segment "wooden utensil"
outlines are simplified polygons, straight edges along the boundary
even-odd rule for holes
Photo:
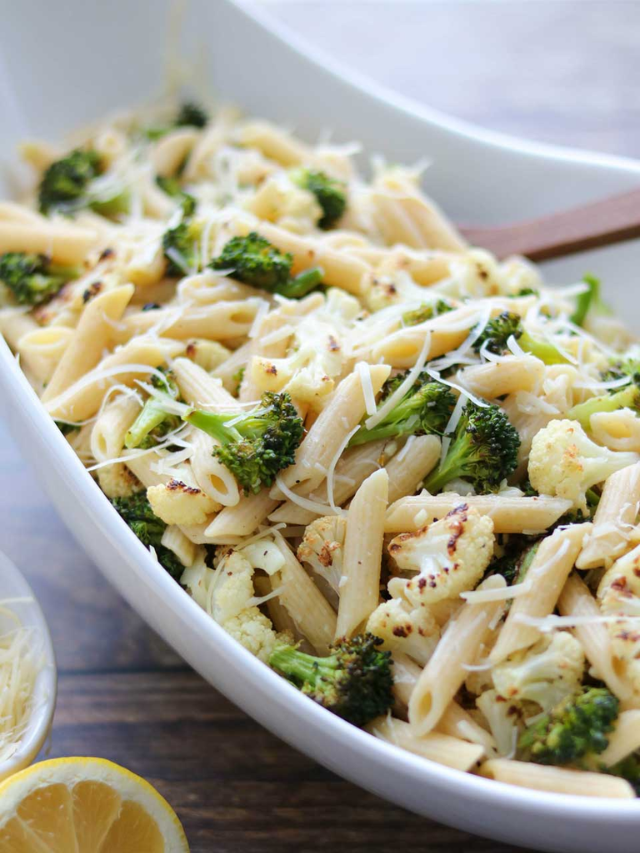
[[[638,189],[547,216],[510,225],[493,227],[460,227],[460,231],[471,244],[487,248],[501,258],[515,254],[523,255],[534,261],[547,260],[640,237],[640,189]]]

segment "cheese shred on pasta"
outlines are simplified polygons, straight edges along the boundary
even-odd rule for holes
[[[274,669],[284,644],[325,656],[335,641],[368,632],[393,659],[395,688],[389,678],[377,704],[338,712],[400,747],[460,769],[528,784],[523,768],[544,756],[547,789],[580,793],[582,770],[604,770],[596,755],[560,753],[548,742],[526,747],[540,721],[594,688],[616,712],[598,744],[616,737],[617,709],[640,709],[640,417],[640,345],[604,306],[593,277],[559,288],[522,257],[499,259],[467,243],[421,188],[421,169],[375,162],[369,176],[355,168],[356,145],[317,144],[224,107],[216,113],[168,104],[151,120],[148,112],[106,119],[65,148],[62,160],[33,175],[33,189],[21,202],[30,209],[28,242],[20,207],[0,203],[5,254],[0,255],[0,327],[30,383],[99,487],[168,573],[233,637]],[[27,632],[20,628],[0,638],[0,762],[15,748],[28,718],[36,670]],[[632,796],[631,786],[602,772],[601,795]],[[625,756],[640,766],[635,739]],[[107,156],[100,147],[105,137],[114,141]]]

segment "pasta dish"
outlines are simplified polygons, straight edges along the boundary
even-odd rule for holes
[[[422,170],[373,160],[368,180],[355,166],[358,145],[308,144],[280,127],[222,108],[210,114],[194,103],[177,107],[112,117],[74,137],[64,146],[25,141],[20,152],[33,173],[33,188],[20,202],[0,202],[0,329],[46,409],[112,506],[167,573],[231,636],[311,699],[377,738],[449,767],[539,790],[608,797],[634,797],[640,787],[640,348],[603,302],[597,279],[550,287],[524,258],[499,259],[468,244],[421,189]]]

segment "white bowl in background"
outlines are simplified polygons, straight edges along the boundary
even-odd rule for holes
[[[162,570],[111,507],[37,400],[4,342],[0,341],[0,405],[25,458],[32,462],[63,520],[121,594],[199,673],[263,725],[342,776],[413,811],[478,834],[547,851],[628,853],[636,849],[640,826],[640,803],[541,793],[497,783],[426,761],[369,736],[319,707],[239,646]],[[634,187],[640,180],[639,162],[512,140],[451,119],[392,94],[346,70],[241,0],[190,0],[180,41],[184,56],[198,57],[200,78],[247,111],[293,126],[310,140],[330,126],[337,141],[362,140],[367,151],[382,151],[392,160],[410,162],[429,155],[433,162],[426,175],[426,189],[458,220],[489,224],[521,219]],[[23,0],[12,8],[11,28],[0,31],[0,99],[3,103],[3,132],[0,141],[0,160],[11,166],[17,141],[25,137],[54,137],[110,111],[149,100],[163,88],[166,23],[173,0],[115,0],[107,5],[74,0],[53,6],[44,0]],[[629,304],[627,285],[635,280],[640,266],[636,242],[555,262],[547,267],[555,282],[578,280],[586,269],[605,277],[607,296],[630,322],[640,323],[640,303]],[[0,187],[0,195],[10,195],[15,183],[15,166]],[[27,43],[39,46],[25,61]]]
[[[9,602],[6,606],[20,619],[20,624],[33,632],[34,646],[41,655],[42,664],[37,676],[32,701],[32,710],[28,725],[17,750],[10,758],[0,764],[0,781],[8,777],[31,764],[42,747],[50,730],[55,708],[57,679],[55,658],[50,634],[43,612],[28,583],[16,567],[4,554],[0,553],[0,603]],[[0,635],[15,627],[15,622],[0,612]]]

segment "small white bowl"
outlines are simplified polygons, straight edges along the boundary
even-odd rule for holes
[[[17,751],[6,762],[0,762],[0,782],[31,764],[43,745],[51,727],[56,702],[57,684],[56,666],[51,636],[42,610],[29,585],[17,568],[6,556],[0,553],[0,603],[7,601],[11,602],[8,606],[19,618],[23,626],[33,629],[35,635],[43,656],[43,663],[36,680],[33,701],[33,708],[27,728]],[[9,626],[7,618],[0,615],[0,635]]]

